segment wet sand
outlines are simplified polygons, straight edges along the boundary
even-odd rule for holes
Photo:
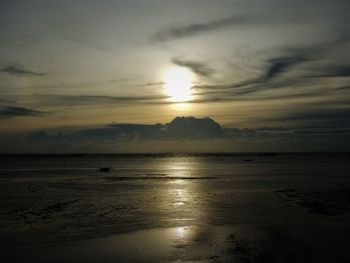
[[[39,160],[19,160],[18,170],[12,168],[11,159],[0,170],[1,185],[0,218],[2,255],[6,262],[48,261],[53,262],[147,262],[350,262],[350,246],[348,240],[350,232],[350,193],[348,155],[330,156],[326,155],[254,156],[214,156],[184,156],[128,158],[120,157],[98,157],[93,161],[86,157],[71,157],[63,163],[61,159]],[[114,168],[110,173],[102,173],[97,170],[102,164]],[[245,162],[244,158],[250,158],[252,162]]]

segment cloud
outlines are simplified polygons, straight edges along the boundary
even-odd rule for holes
[[[47,113],[39,111],[21,107],[17,107],[9,106],[7,107],[0,107],[0,119],[4,119],[16,117],[25,116],[41,116]]]
[[[323,78],[326,77],[350,77],[350,65],[332,65],[334,66],[329,66],[325,69],[323,70],[324,72],[325,73],[314,75],[307,76],[310,77],[316,78],[319,77]]]
[[[6,65],[3,65],[1,69],[0,68],[0,72],[10,74],[8,75],[25,76],[40,76],[47,75],[47,73],[39,72],[34,71],[26,69],[25,67],[19,64],[10,64]]]
[[[340,34],[340,36],[334,40],[310,45],[292,46],[284,46],[275,49],[275,53],[280,55],[271,54],[270,52],[264,52],[264,56],[269,56],[262,60],[262,68],[258,76],[234,83],[221,85],[203,86],[195,87],[199,89],[203,88],[214,92],[223,91],[231,92],[231,95],[244,95],[268,89],[275,88],[306,87],[304,86],[320,83],[318,78],[331,77],[346,77],[350,76],[350,68],[348,64],[338,65],[333,65],[328,62],[326,67],[321,67],[322,63],[328,59],[331,59],[332,54],[341,47],[348,38],[344,37],[344,34]],[[314,75],[309,74],[316,69],[319,71]],[[295,69],[300,66],[301,70],[297,71]],[[258,59],[254,58],[255,62]],[[309,79],[314,78],[314,80]]]
[[[262,65],[260,72],[257,76],[233,83],[222,84],[202,85],[194,86],[194,90],[203,91],[196,93],[206,95],[203,100],[212,101],[220,101],[229,100],[230,96],[235,96],[235,100],[240,96],[267,90],[269,89],[302,88],[304,89],[313,86],[323,84],[319,78],[332,77],[350,77],[350,68],[348,64],[335,65],[327,60],[332,60],[333,53],[342,48],[342,44],[347,44],[348,39],[347,35],[341,34],[334,40],[312,44],[313,45],[290,46],[282,46],[275,49],[272,55],[270,51],[264,51],[263,55],[264,59],[251,58],[251,60],[256,61],[260,60]],[[316,70],[317,68],[317,74],[309,74]],[[322,66],[323,62],[327,62],[327,66]],[[252,96],[248,99],[254,99]],[[345,90],[346,86],[341,89]],[[274,96],[271,92],[270,96]]]
[[[184,59],[173,58],[172,61],[172,63],[181,67],[185,67],[189,69],[195,73],[201,76],[206,77],[210,77],[214,72],[212,69],[205,64],[203,63],[191,60],[182,60]]]
[[[284,56],[267,59],[264,64],[266,65],[258,76],[245,80],[231,84],[217,85],[205,86],[207,85],[196,86],[193,88],[208,90],[206,93],[208,95],[212,94],[231,95],[243,95],[267,89],[276,86],[272,84],[277,78],[278,80],[278,87],[282,87],[289,86],[298,80],[298,76],[292,76],[292,79],[288,78],[284,80],[279,78],[282,75],[295,67],[303,62],[310,61],[310,58],[307,58],[298,54],[292,54],[288,56],[284,55]],[[227,97],[224,99],[228,99]]]
[[[172,28],[157,32],[151,36],[151,39],[158,42],[167,41],[182,38],[188,37],[196,35],[210,31],[221,29],[227,26],[244,23],[247,20],[242,16],[236,15],[216,20],[214,20],[204,23],[196,23],[185,26],[174,27]]]
[[[149,82],[144,85],[146,86],[160,86],[164,85],[164,82]]]
[[[260,71],[257,75],[239,82],[207,85],[198,85],[193,87],[194,92],[197,97],[195,102],[199,103],[201,102],[206,103],[224,101],[230,101],[247,100],[251,101],[264,100],[304,98],[316,98],[321,96],[335,99],[340,97],[331,91],[341,91],[345,92],[349,89],[346,83],[341,84],[341,80],[328,80],[324,82],[323,78],[343,77],[345,81],[350,74],[350,70],[349,65],[345,64],[339,65],[334,64],[328,60],[332,55],[334,50],[338,50],[338,41],[331,41],[331,42],[295,47],[288,47],[284,46],[275,50],[274,54],[265,51],[263,55],[265,58],[260,61],[261,66]],[[289,90],[283,93],[276,91],[283,89]],[[318,74],[312,74],[316,69]],[[338,86],[338,88],[330,88],[333,86]],[[324,61],[328,61],[325,66]],[[258,59],[254,58],[255,62]],[[333,82],[338,81],[338,83]]]
[[[236,88],[259,84],[264,84],[264,87],[267,87],[266,84],[272,81],[297,65],[304,62],[310,60],[300,55],[291,55],[289,56],[285,56],[268,59],[266,68],[263,71],[260,76],[241,82],[231,85],[231,88]],[[246,90],[246,92],[250,92],[255,90],[253,86],[253,89]]]
[[[3,103],[15,103],[17,102],[13,99],[0,98],[0,104]]]
[[[261,151],[265,152],[272,151],[327,151],[331,150],[344,151],[348,150],[350,146],[350,127],[309,126],[289,127],[232,128],[224,128],[212,119],[208,118],[201,119],[192,117],[177,117],[169,123],[148,125],[138,124],[114,124],[99,128],[87,129],[66,133],[38,131],[29,134],[21,147],[27,152],[60,152],[64,153],[71,152],[81,153],[86,152],[118,153],[127,152],[147,153],[158,152],[220,152]]]
[[[167,138],[174,138],[178,139],[181,138],[192,139],[220,137],[222,136],[222,129],[219,123],[208,117],[206,118],[184,117],[177,117],[170,122],[171,123],[166,124],[165,128],[163,129]]]
[[[211,118],[180,117],[179,117],[177,117],[169,123],[163,124],[143,125],[145,124],[114,124],[100,129],[86,130],[79,131],[79,135],[98,136],[102,135],[103,138],[106,134],[110,138],[114,136],[114,138],[131,139],[148,139],[166,140],[183,139],[199,139],[219,137],[223,135],[221,126]]]
[[[119,104],[138,105],[156,105],[169,104],[173,103],[168,100],[169,97],[164,95],[134,96],[120,96],[98,95],[67,95],[49,94],[44,95],[27,95],[7,96],[6,99],[20,101],[34,106],[42,108],[56,106],[60,107],[83,106],[94,107],[100,105],[115,105]]]
[[[169,123],[163,124],[153,124],[149,125],[141,124],[114,124],[99,128],[84,129],[64,135],[61,134],[49,135],[43,131],[31,133],[27,138],[29,142],[69,143],[84,143],[88,142],[101,143],[109,143],[151,140],[159,141],[174,140],[197,140],[222,138],[225,134],[221,126],[211,118],[179,117],[177,117]]]
[[[150,104],[155,104],[160,103],[165,101],[162,101],[169,97],[160,95],[158,96],[120,96],[86,95],[78,96],[76,95],[48,95],[43,97],[44,100],[46,96],[47,101],[59,103],[63,103],[65,105],[93,104],[106,103],[116,103],[123,104],[121,103]],[[38,96],[40,100],[41,96]]]
[[[350,89],[350,85],[345,86],[337,87],[336,90],[346,90]]]
[[[350,109],[329,109],[328,110],[322,109],[305,110],[302,112],[297,112],[286,114],[280,118],[284,121],[297,121],[305,123],[313,124],[317,123],[329,126],[334,126],[350,127]]]
[[[249,140],[267,140],[270,138],[289,139],[296,139],[314,134],[321,136],[329,134],[333,135],[337,134],[341,135],[350,134],[350,126],[310,126],[288,127],[279,127],[243,128],[224,128],[212,118],[177,117],[170,122],[171,123],[146,125],[142,124],[114,124],[99,128],[85,129],[70,133],[64,134],[59,133],[50,135],[42,131],[32,133],[27,137],[27,141],[33,143],[57,143],[80,144],[90,143],[105,144],[152,141],[160,143],[166,141],[186,141],[191,142],[198,141],[225,140],[227,141],[240,139]]]
[[[300,63],[307,61],[307,60],[309,60],[302,56],[296,55],[298,56],[281,57],[275,58],[268,60],[269,64],[263,76],[261,77],[262,81],[269,81],[278,76],[292,67],[295,66]]]

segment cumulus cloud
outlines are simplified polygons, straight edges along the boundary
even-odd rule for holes
[[[133,142],[131,141],[153,141],[182,140],[201,140],[216,139],[225,137],[226,132],[224,130],[217,122],[210,118],[177,117],[169,123],[163,124],[153,124],[149,125],[141,124],[112,124],[104,127],[87,129],[82,129],[76,132],[69,133],[64,135],[60,134],[49,135],[45,132],[41,131],[32,133],[27,138],[29,142],[40,143],[68,143],[77,144],[89,142],[100,143]]]
[[[312,137],[311,140],[319,138],[323,135],[322,139],[334,139],[334,134],[341,136],[346,136],[350,135],[350,127],[309,126],[287,127],[281,127],[241,128],[224,128],[218,123],[210,118],[181,117],[177,117],[169,123],[163,124],[144,125],[142,124],[114,124],[99,128],[88,129],[84,129],[74,132],[64,134],[60,133],[54,134],[49,134],[43,131],[35,132],[29,135],[26,140],[30,143],[41,144],[56,144],[79,145],[90,144],[105,145],[152,142],[155,144],[160,144],[167,142],[187,141],[187,144],[205,142],[225,141],[228,143],[236,141],[263,142],[283,140],[309,140],[311,135],[317,137]],[[306,144],[311,142],[305,141]]]

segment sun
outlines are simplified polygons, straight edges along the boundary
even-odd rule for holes
[[[185,102],[190,100],[191,98],[191,88],[194,78],[194,77],[191,71],[185,68],[184,68],[178,67],[180,68],[174,68],[169,70],[164,74],[163,79],[165,92],[171,97],[171,101],[176,102]]]

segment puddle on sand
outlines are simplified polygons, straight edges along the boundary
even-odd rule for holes
[[[172,228],[159,228],[115,235],[107,237],[68,244],[63,247],[50,249],[51,253],[46,250],[45,254],[50,257],[50,262],[76,262],[79,260],[81,262],[111,262],[205,262],[226,261],[231,256],[227,253],[230,245],[227,238],[233,233],[242,232],[241,227],[239,230],[230,226],[183,226]]]
[[[227,237],[232,233],[232,229],[225,227],[216,227],[212,226],[208,227],[190,226],[183,226],[174,228],[163,228],[139,231],[103,238],[84,244],[85,251],[87,247],[91,251],[95,250],[96,255],[101,254],[110,258],[118,259],[118,262],[171,262],[175,261],[179,262],[183,261],[208,262],[222,254],[227,242]]]

